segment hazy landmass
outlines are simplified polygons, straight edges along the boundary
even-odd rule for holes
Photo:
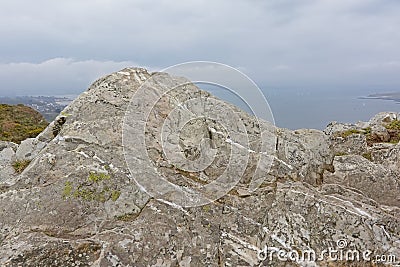
[[[73,97],[55,96],[18,96],[14,97],[0,97],[0,103],[12,105],[22,104],[30,107],[40,112],[45,118],[49,122],[53,121],[56,116],[73,100]]]
[[[15,105],[0,104],[0,141],[10,141],[16,143],[18,143],[28,138],[34,138],[46,128],[48,124],[43,116],[37,111],[30,107],[21,104]]]
[[[400,92],[394,92],[390,93],[378,93],[369,95],[366,97],[364,98],[371,99],[377,99],[386,100],[390,100],[398,102],[400,102]]]

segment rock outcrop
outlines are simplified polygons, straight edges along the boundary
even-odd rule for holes
[[[267,122],[257,120],[253,117],[201,90],[183,78],[172,77],[164,73],[150,73],[140,68],[128,68],[99,79],[72,103],[36,139],[28,139],[18,146],[12,143],[0,143],[1,188],[0,199],[0,263],[5,266],[289,266],[374,266],[379,255],[400,257],[400,201],[399,144],[394,144],[394,134],[398,113],[379,114],[369,122],[354,125],[330,124],[325,131],[280,129]],[[330,250],[358,252],[363,265],[354,259],[344,258],[329,261],[325,251]],[[9,165],[17,158],[32,161],[21,174],[16,174]],[[296,261],[296,253],[314,250],[316,257],[308,261]],[[131,100],[140,89],[143,93],[139,99]],[[157,183],[155,174],[166,178]],[[282,251],[286,253],[285,260],[277,256]],[[153,103],[147,114],[148,103]],[[202,192],[201,197],[192,192]]]

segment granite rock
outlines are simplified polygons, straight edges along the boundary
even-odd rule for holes
[[[5,166],[16,157],[33,159],[23,173],[8,181],[7,186],[0,185],[0,265],[5,266],[270,266],[329,266],[326,258],[309,262],[283,261],[268,252],[275,251],[296,252],[313,249],[317,255],[329,248],[345,244],[344,248],[360,251],[370,250],[374,254],[394,254],[400,259],[400,244],[399,173],[395,170],[399,165],[398,144],[388,148],[379,155],[380,161],[372,162],[359,155],[338,156],[332,135],[336,132],[350,129],[338,125],[325,132],[304,129],[295,131],[280,129],[268,122],[261,121],[199,89],[184,78],[172,77],[164,73],[152,73],[140,68],[128,68],[99,79],[64,110],[36,139],[28,140],[18,147],[8,143],[0,143],[0,165]],[[359,153],[366,151],[364,138],[357,149],[348,152]],[[200,206],[181,200],[188,196],[198,199]],[[226,190],[223,195],[211,196],[216,193],[213,189]],[[352,262],[344,261],[335,266],[351,266]],[[198,197],[198,191],[207,197]],[[379,115],[384,121],[388,116]],[[131,135],[123,134],[126,129]]]

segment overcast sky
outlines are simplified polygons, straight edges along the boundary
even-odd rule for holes
[[[129,66],[142,66],[156,70],[187,61],[204,60],[221,62],[238,68],[253,79],[261,87],[330,89],[366,88],[378,91],[400,91],[400,1],[396,0],[245,0],[182,1],[120,0],[72,0],[64,1],[44,0],[28,1],[16,0],[10,1],[0,0],[0,95],[15,94],[24,95],[80,93],[84,90],[99,76]]]

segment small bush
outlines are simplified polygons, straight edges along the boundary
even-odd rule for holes
[[[398,120],[393,120],[393,121],[386,125],[385,126],[386,129],[391,130],[400,130],[400,121]]]
[[[385,127],[387,130],[390,136],[390,140],[388,142],[393,144],[397,144],[400,140],[400,122],[399,120],[395,120],[385,125]]]

